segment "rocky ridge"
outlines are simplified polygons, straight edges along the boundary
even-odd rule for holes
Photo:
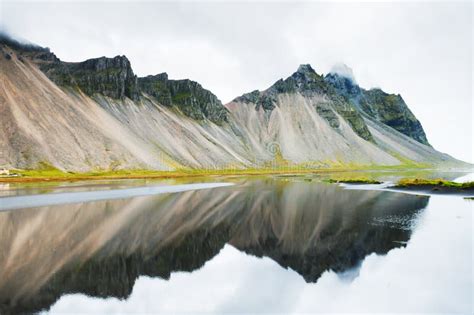
[[[175,106],[187,116],[193,119],[200,120],[208,119],[213,122],[220,125],[228,121],[227,111],[219,99],[211,92],[205,89],[198,83],[189,79],[179,80],[169,80],[167,73],[162,73],[157,75],[151,75],[144,77],[138,78],[138,83],[141,91],[156,98],[160,104],[167,106]]]
[[[310,65],[302,65],[288,78],[279,80],[265,91],[253,91],[238,97],[224,106],[213,93],[191,80],[173,80],[165,73],[138,78],[134,73],[129,60],[124,56],[94,58],[81,62],[63,62],[47,48],[26,44],[0,36],[0,134],[0,166],[8,168],[37,168],[45,166],[68,170],[84,171],[94,169],[147,169],[172,170],[182,168],[226,168],[267,167],[271,165],[300,165],[313,168],[352,165],[396,165],[406,163],[438,165],[459,164],[457,160],[430,147],[422,127],[399,95],[389,94],[379,90],[365,90],[357,85],[354,80],[338,74],[319,75]]]
[[[257,90],[243,95],[234,99],[235,102],[252,103],[256,105],[256,110],[262,108],[267,111],[273,110],[277,103],[277,95],[282,94],[291,94],[298,93],[306,97],[310,97],[314,95],[324,95],[327,101],[320,104],[316,109],[319,115],[328,121],[331,126],[336,129],[339,127],[339,122],[335,112],[342,116],[349,123],[352,128],[361,138],[371,141],[373,140],[372,136],[364,123],[362,118],[356,110],[354,106],[344,100],[331,85],[327,84],[322,75],[317,74],[315,70],[309,64],[299,65],[299,69],[286,79],[280,79],[269,88],[261,92]]]
[[[59,86],[79,89],[92,98],[97,93],[115,99],[122,99],[126,97],[134,101],[139,101],[142,93],[146,93],[155,98],[163,105],[177,108],[188,117],[198,120],[208,119],[214,123],[221,124],[227,121],[227,112],[222,103],[213,93],[205,89],[197,82],[190,80],[169,80],[166,73],[139,78],[134,73],[129,60],[126,56],[116,56],[112,58],[102,57],[90,59],[80,62],[65,62],[56,57],[49,49],[31,44],[23,44],[3,34],[0,38],[0,45],[14,49],[20,57],[31,58],[50,79]]]
[[[399,94],[389,94],[378,88],[367,90],[359,87],[351,78],[335,73],[329,73],[324,78],[333,88],[351,104],[360,111],[374,119],[385,124],[425,145],[430,145],[426,137],[426,135],[421,124],[412,113],[403,99]]]
[[[40,63],[40,69],[54,82],[60,86],[73,87],[77,87],[87,95],[92,96],[97,93],[116,99],[122,99],[126,97],[135,100],[139,100],[139,90],[137,82],[137,78],[132,69],[128,58],[124,56],[117,56],[112,58],[101,57],[87,60],[79,63],[63,62],[58,59],[51,62]]]

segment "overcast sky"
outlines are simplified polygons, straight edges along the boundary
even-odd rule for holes
[[[382,2],[267,2],[141,2],[22,2],[1,0],[0,5],[0,25],[11,34],[50,48],[63,61],[77,61],[100,56],[126,55],[130,59],[135,73],[140,76],[165,72],[173,79],[189,78],[197,81],[213,92],[225,103],[245,92],[268,87],[280,78],[289,76],[301,63],[310,63],[318,73],[327,73],[335,63],[345,63],[353,69],[357,82],[364,88],[379,87],[388,92],[400,93],[424,127],[430,142],[438,149],[461,159],[474,162],[473,143],[472,75],[473,33],[472,28],[473,2]]]

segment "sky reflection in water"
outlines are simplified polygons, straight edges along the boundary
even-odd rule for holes
[[[0,309],[4,312],[23,310],[36,311],[49,308],[52,313],[77,312],[241,312],[459,312],[468,313],[472,311],[472,202],[457,197],[437,196],[432,197],[408,195],[390,192],[345,190],[334,185],[309,182],[296,178],[247,179],[234,186],[172,194],[34,208],[0,213]]]

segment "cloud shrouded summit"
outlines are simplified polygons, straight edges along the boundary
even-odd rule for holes
[[[354,75],[353,71],[350,67],[343,63],[337,63],[331,67],[330,73],[338,74],[339,75],[345,77],[349,79],[353,82],[355,83],[357,82]]]

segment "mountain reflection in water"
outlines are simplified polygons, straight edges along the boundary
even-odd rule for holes
[[[181,271],[191,272],[201,267],[228,244],[248,254],[269,257],[282,266],[292,268],[308,282],[316,282],[325,270],[345,271],[358,265],[364,257],[372,253],[385,254],[391,249],[402,246],[409,240],[413,223],[420,209],[425,208],[430,198],[389,192],[345,190],[335,185],[284,179],[267,178],[247,180],[230,187],[153,196],[26,209],[0,213],[0,313],[33,312],[48,308],[63,294],[82,293],[90,296],[126,298],[131,294],[135,280],[141,275],[169,279],[172,272]]]

